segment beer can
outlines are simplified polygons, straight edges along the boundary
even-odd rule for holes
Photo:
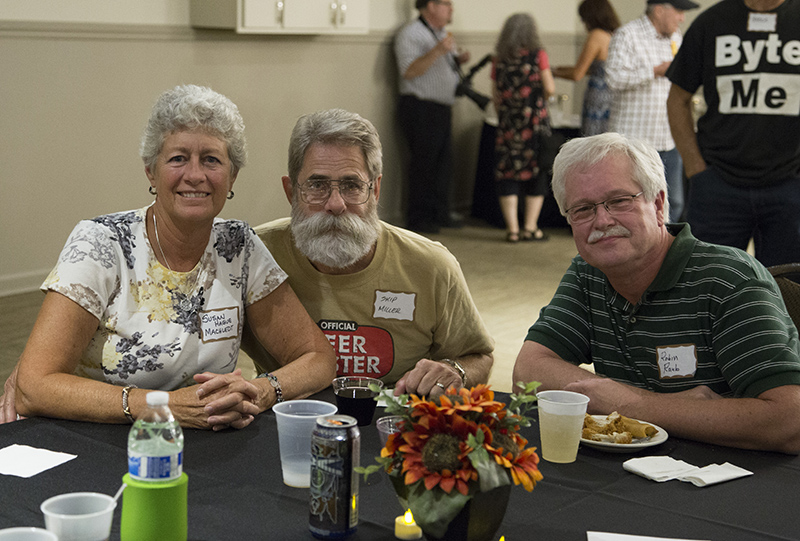
[[[321,539],[342,539],[356,532],[358,520],[358,501],[359,479],[354,469],[360,465],[360,433],[355,418],[345,415],[331,415],[319,418],[311,439],[312,452],[309,497],[310,512],[309,517],[309,529],[314,537]]]

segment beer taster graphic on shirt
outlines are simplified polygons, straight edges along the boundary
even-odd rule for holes
[[[353,321],[331,320],[321,320],[318,324],[336,352],[337,356],[337,372],[339,376],[345,375],[362,376],[378,378],[385,376],[391,371],[394,363],[394,346],[391,334],[386,330],[375,326],[359,325]]]

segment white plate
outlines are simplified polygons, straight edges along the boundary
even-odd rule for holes
[[[656,428],[657,432],[653,437],[636,440],[629,444],[625,444],[597,441],[581,438],[581,444],[603,451],[615,453],[625,453],[634,452],[649,447],[661,444],[668,439],[668,433],[662,428],[652,423],[646,423]],[[604,415],[592,415],[596,420],[603,420],[608,417]]]

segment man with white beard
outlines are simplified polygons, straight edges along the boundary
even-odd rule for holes
[[[292,208],[291,218],[280,219],[255,228],[258,234],[289,278],[290,285],[337,352],[338,374],[381,378],[387,385],[395,384],[395,394],[410,393],[437,396],[450,387],[470,387],[487,381],[493,361],[493,343],[474,304],[457,260],[442,244],[379,220],[377,210],[382,178],[382,149],[375,126],[358,115],[337,108],[301,116],[292,133],[289,149],[288,176],[282,177],[283,187]],[[259,373],[271,371],[276,361],[247,334],[241,348],[253,358]]]
[[[797,330],[786,312],[779,288],[768,271],[754,258],[739,249],[705,243],[694,238],[687,224],[666,224],[668,214],[667,189],[663,165],[654,147],[613,132],[574,140],[564,144],[554,162],[552,186],[557,203],[571,225],[578,252],[551,301],[530,330],[514,367],[514,381],[541,381],[543,388],[580,392],[590,397],[589,413],[606,414],[613,412],[659,425],[675,436],[721,445],[795,453],[800,452],[800,350]],[[595,374],[579,367],[582,363],[593,363]]]

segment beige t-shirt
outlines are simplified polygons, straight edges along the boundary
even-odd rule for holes
[[[383,222],[373,262],[363,271],[347,275],[330,275],[319,273],[293,245],[288,217],[258,226],[256,231],[280,266],[289,276],[289,283],[312,318],[320,327],[337,352],[338,375],[361,375],[379,378],[389,384],[394,383],[423,357],[438,360],[473,353],[490,354],[495,346],[472,299],[458,261],[442,244]],[[254,360],[259,373],[276,369],[279,365],[250,333],[246,332],[242,347]]]

